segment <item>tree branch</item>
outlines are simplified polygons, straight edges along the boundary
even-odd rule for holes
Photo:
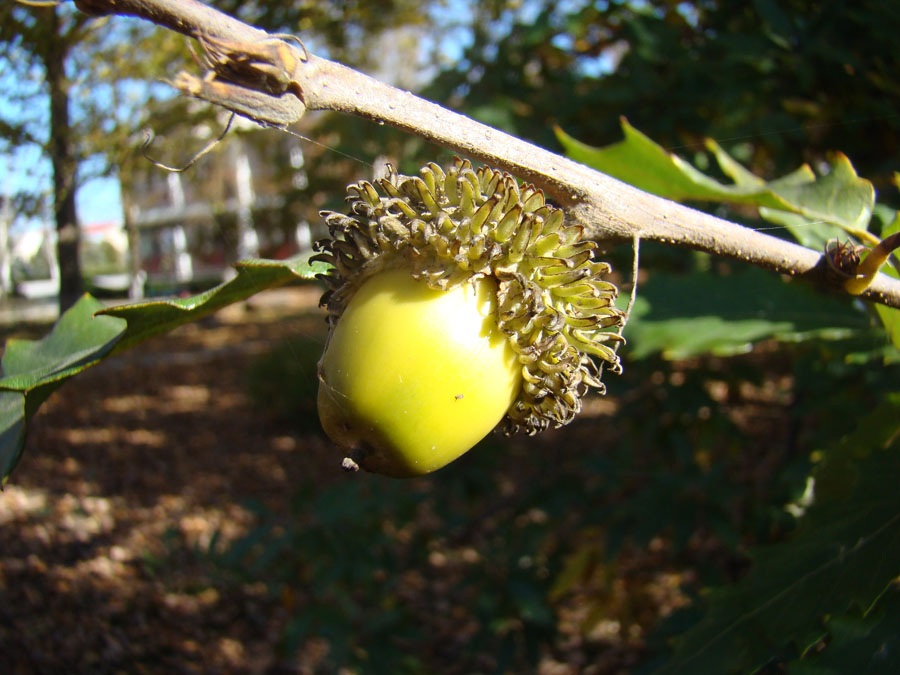
[[[822,286],[837,288],[842,280],[835,278],[822,253],[773,237],[644,192],[594,170],[386,84],[337,63],[309,54],[303,47],[249,26],[195,0],[74,0],[85,13],[135,15],[198,39],[206,50],[210,71],[204,78],[183,74],[175,84],[185,93],[211,100],[266,125],[286,126],[300,117],[305,109],[340,111],[392,126],[509,172],[540,187],[568,211],[573,220],[584,226],[588,236],[601,240],[630,241],[636,236],[747,262],[784,274],[800,277]],[[860,297],[900,309],[900,281],[879,273]]]

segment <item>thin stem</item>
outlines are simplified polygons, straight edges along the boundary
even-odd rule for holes
[[[632,286],[628,304],[625,311],[625,325],[630,318],[636,299],[637,295],[638,279],[640,263],[640,236],[635,234],[633,240],[633,255],[632,278]]]
[[[153,134],[149,129],[145,133],[145,140],[141,148],[143,156],[153,165],[168,172],[179,173],[183,172],[189,169],[201,158],[207,154],[217,145],[223,140],[230,130],[236,114],[232,112],[223,130],[217,137],[206,144],[201,150],[196,153],[184,164],[180,166],[171,166],[155,160],[148,154],[149,148],[155,138]]]

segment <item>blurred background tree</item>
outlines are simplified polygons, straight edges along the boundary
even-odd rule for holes
[[[4,145],[30,144],[40,147],[49,156],[52,167],[52,200],[57,236],[57,247],[60,272],[60,308],[65,309],[73,304],[83,290],[78,254],[80,236],[75,205],[78,163],[75,147],[77,135],[70,119],[70,88],[71,50],[88,37],[89,19],[69,8],[54,7],[46,10],[42,18],[13,3],[6,3],[0,12],[0,41],[7,56],[6,65],[16,70],[9,83],[15,78],[19,83],[18,92],[24,93],[24,101],[20,102],[20,110],[29,110],[27,118],[3,119]],[[46,100],[45,106],[38,103],[37,97]],[[33,199],[39,195],[28,195]]]
[[[25,7],[11,1],[0,8],[0,44],[5,52],[3,78],[7,93],[6,104],[0,112],[0,152],[14,158],[13,172],[35,171],[34,180],[17,180],[15,200],[18,216],[36,217],[49,208],[54,213],[60,286],[59,299],[61,311],[72,305],[84,291],[79,252],[81,236],[76,209],[76,193],[81,185],[101,175],[120,175],[126,188],[131,186],[129,179],[138,132],[146,122],[154,100],[172,98],[172,92],[154,79],[174,76],[188,54],[183,39],[143,22],[111,23],[109,18],[90,18],[66,3],[43,7]],[[53,189],[49,194],[44,192],[39,159],[42,155],[50,160]],[[174,110],[174,116],[183,119],[184,105]]]

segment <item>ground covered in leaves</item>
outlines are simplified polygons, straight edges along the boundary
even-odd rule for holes
[[[218,672],[263,671],[272,664],[284,612],[262,583],[217,585],[213,568],[190,553],[208,546],[213,534],[226,537],[245,530],[253,518],[241,502],[254,497],[280,509],[290,501],[297,475],[336,473],[320,436],[297,439],[272,426],[247,397],[247,364],[281,338],[295,332],[321,334],[321,316],[301,311],[315,306],[315,290],[282,295],[279,300],[241,307],[200,324],[189,325],[91,369],[58,391],[38,415],[23,461],[0,496],[0,672]]]
[[[647,475],[665,478],[666,468],[648,473],[639,441],[613,482],[603,473],[612,458],[584,448],[611,447],[627,432],[663,433],[669,424],[611,423],[621,408],[646,399],[677,425],[682,414],[706,421],[728,411],[721,437],[699,438],[690,460],[702,473],[721,456],[735,455],[727,468],[749,492],[764,492],[771,473],[781,465],[798,430],[785,428],[777,411],[789,401],[778,374],[743,393],[704,379],[702,400],[671,405],[664,392],[684,386],[685,373],[658,374],[624,396],[589,400],[582,422],[540,440],[491,441],[473,458],[428,478],[407,482],[342,474],[339,460],[315,426],[309,407],[315,381],[301,373],[300,424],[286,420],[282,402],[248,373],[287,337],[300,335],[309,349],[320,348],[324,331],[315,288],[303,287],[268,294],[162,337],[87,371],[54,394],[36,419],[25,456],[0,498],[0,673],[227,673],[330,672],[350,662],[361,672],[521,672],[526,662],[545,675],[625,673],[645,654],[649,631],[698,589],[697,568],[713,565],[722,579],[739,574],[742,563],[716,534],[717,519],[752,521],[745,502],[733,501],[710,510],[702,494],[704,477],[681,486],[690,504],[683,535],[663,522],[649,526],[633,514],[660,508],[652,502],[624,511],[620,504],[647,497]],[[759,455],[734,452],[733,429],[761,438]],[[292,346],[283,364],[310,360]],[[584,491],[585,498],[566,496],[560,485]],[[574,502],[595,515],[572,513]],[[647,536],[621,534],[645,527]]]

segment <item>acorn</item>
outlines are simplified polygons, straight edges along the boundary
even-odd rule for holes
[[[604,366],[620,373],[621,363],[612,344],[620,340],[623,312],[615,307],[616,287],[602,278],[610,272],[609,264],[595,260],[596,242],[583,239],[583,228],[565,223],[564,211],[546,202],[543,192],[507,173],[457,158],[446,171],[433,162],[420,169],[420,176],[405,176],[388,167],[387,176],[374,182],[364,181],[348,186],[348,213],[322,212],[331,237],[315,243],[316,260],[331,264],[328,273],[320,276],[327,286],[320,303],[327,313],[329,336],[318,368],[320,421],[329,437],[348,452],[343,465],[399,477],[420,475],[439,469],[472,447],[497,426],[507,435],[519,432],[531,434],[568,424],[580,410],[588,390],[606,391],[600,377]]]

